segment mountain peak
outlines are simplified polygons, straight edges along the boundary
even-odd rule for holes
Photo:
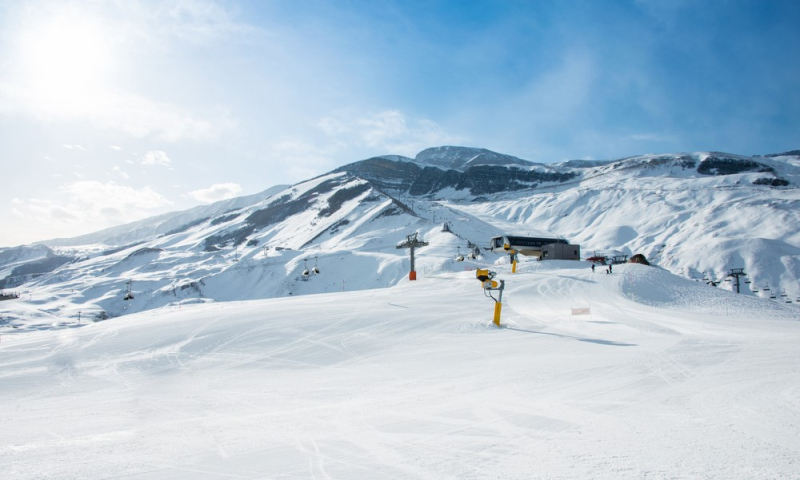
[[[415,161],[422,164],[434,166],[446,169],[452,169],[463,171],[473,166],[480,165],[515,165],[532,166],[538,164],[509,155],[497,153],[487,149],[470,147],[450,146],[441,146],[426,149],[417,154]]]

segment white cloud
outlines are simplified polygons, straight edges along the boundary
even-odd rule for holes
[[[24,203],[25,202],[21,199],[16,197],[12,199],[12,203],[16,205],[19,205]]]
[[[409,135],[409,129],[406,123],[405,117],[400,111],[394,110],[381,112],[368,118],[359,119],[357,122],[361,128],[360,135],[367,146],[374,147],[384,145],[386,142]]]
[[[527,114],[537,128],[557,127],[559,129],[573,121],[577,115],[582,115],[592,101],[599,73],[596,60],[588,53],[576,50],[565,54],[559,63],[542,75],[533,77],[521,96],[511,99],[516,105],[516,110],[535,113]],[[515,111],[515,105],[508,104],[509,111]]]
[[[71,205],[95,211],[104,207],[116,207],[123,211],[129,211],[133,209],[152,210],[172,203],[147,186],[139,189],[110,182],[103,183],[96,181],[79,181],[61,187],[60,191],[68,195]]]
[[[173,203],[147,186],[139,189],[110,182],[86,181],[79,181],[60,186],[53,198],[32,198],[26,201],[15,202],[18,206],[15,215],[22,216],[40,224],[56,223],[70,225],[81,231],[104,228],[112,225],[125,223],[147,217],[153,212]]]
[[[155,151],[148,151],[142,159],[141,163],[147,165],[153,165],[170,166],[172,162],[164,151],[157,150]]]
[[[319,121],[317,125],[326,135],[337,142],[335,146],[337,150],[352,147],[368,148],[373,151],[390,154],[413,156],[420,151],[431,146],[464,144],[468,139],[464,137],[448,133],[436,122],[423,118],[410,118],[400,110],[392,109],[370,114],[359,114],[347,113],[326,117]]]
[[[129,174],[122,170],[119,166],[115,166],[112,170],[114,174],[115,175],[123,179],[128,179],[130,178]]]
[[[410,118],[399,110],[393,109],[369,114],[353,111],[340,111],[322,118],[314,124],[324,135],[320,137],[300,136],[287,137],[270,145],[265,155],[267,160],[280,165],[283,178],[292,181],[299,181],[332,169],[346,161],[354,161],[353,152],[364,152],[365,155],[396,154],[414,157],[419,151],[432,146],[465,144],[467,138],[447,133],[442,127],[435,122],[424,118]]]
[[[273,160],[281,165],[290,178],[299,180],[313,177],[323,171],[332,169],[336,163],[333,157],[338,147],[334,144],[328,144],[322,147],[312,143],[307,143],[299,139],[286,139],[275,144],[271,145],[269,153]]]
[[[205,189],[195,190],[187,194],[195,200],[204,203],[212,203],[216,201],[223,200],[236,197],[242,191],[242,187],[240,185],[233,183],[223,183],[219,184],[215,184]]]
[[[78,86],[65,91],[55,90],[51,92],[39,91],[31,86],[4,82],[0,78],[0,114],[21,114],[43,122],[64,122],[87,121],[94,127],[103,130],[119,131],[135,138],[154,137],[162,141],[175,142],[185,139],[196,140],[212,140],[218,138],[219,134],[233,128],[235,124],[227,111],[210,112],[207,117],[215,117],[215,121],[208,120],[178,106],[156,101],[131,93],[101,88],[90,89]]]
[[[247,38],[258,35],[262,32],[257,28],[236,21],[228,10],[222,5],[214,1],[200,0],[184,0],[176,2],[166,3],[159,3],[160,8],[143,12],[145,21],[154,26],[153,32],[162,37],[176,37],[193,43],[202,44],[218,41],[231,36],[235,36]]]
[[[321,119],[318,123],[319,128],[323,129],[323,132],[330,136],[335,136],[342,135],[350,132],[350,130],[340,119],[332,117],[326,117]]]
[[[116,151],[120,151],[123,149],[119,146],[113,145],[110,145],[109,148]]]
[[[86,151],[88,150],[84,147],[78,144],[63,144],[62,147],[69,150],[77,150]]]
[[[45,223],[53,222],[58,223],[75,223],[79,218],[80,212],[69,207],[64,207],[58,202],[36,198],[32,198],[28,202],[26,210],[34,219],[40,222]]]

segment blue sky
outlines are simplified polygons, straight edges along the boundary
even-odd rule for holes
[[[0,202],[6,209],[0,247],[75,235],[236,195],[255,193],[274,185],[301,181],[349,162],[382,154],[412,155],[430,146],[459,145],[482,147],[543,163],[582,158],[619,158],[636,154],[715,150],[744,154],[762,154],[800,148],[800,28],[800,1],[692,1],[670,0],[588,1],[230,1],[0,1],[0,160],[3,170]]]

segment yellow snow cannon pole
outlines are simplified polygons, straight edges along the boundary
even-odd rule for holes
[[[504,280],[500,280],[499,283],[493,279],[497,273],[492,272],[487,269],[476,269],[476,278],[481,282],[485,295],[493,299],[495,303],[493,322],[496,326],[500,327],[500,320],[502,305],[502,295],[504,288]],[[489,293],[493,290],[499,291],[499,297],[496,299]]]
[[[512,273],[516,273],[517,259],[517,251],[511,248],[509,244],[504,244],[504,250],[505,250],[509,253],[512,266]]]

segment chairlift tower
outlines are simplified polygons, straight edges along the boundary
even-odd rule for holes
[[[731,268],[728,274],[729,277],[733,277],[735,279],[735,283],[736,293],[739,294],[740,292],[740,277],[748,275],[743,270],[743,268]]]
[[[129,279],[126,283],[126,293],[124,297],[123,296],[123,300],[130,300],[134,299],[134,296],[132,292],[132,285],[133,281]]]
[[[410,267],[409,280],[416,280],[415,261],[415,248],[429,245],[428,243],[418,239],[418,233],[414,232],[416,233],[408,235],[407,236],[406,240],[396,246],[397,249],[401,249],[410,248]]]

